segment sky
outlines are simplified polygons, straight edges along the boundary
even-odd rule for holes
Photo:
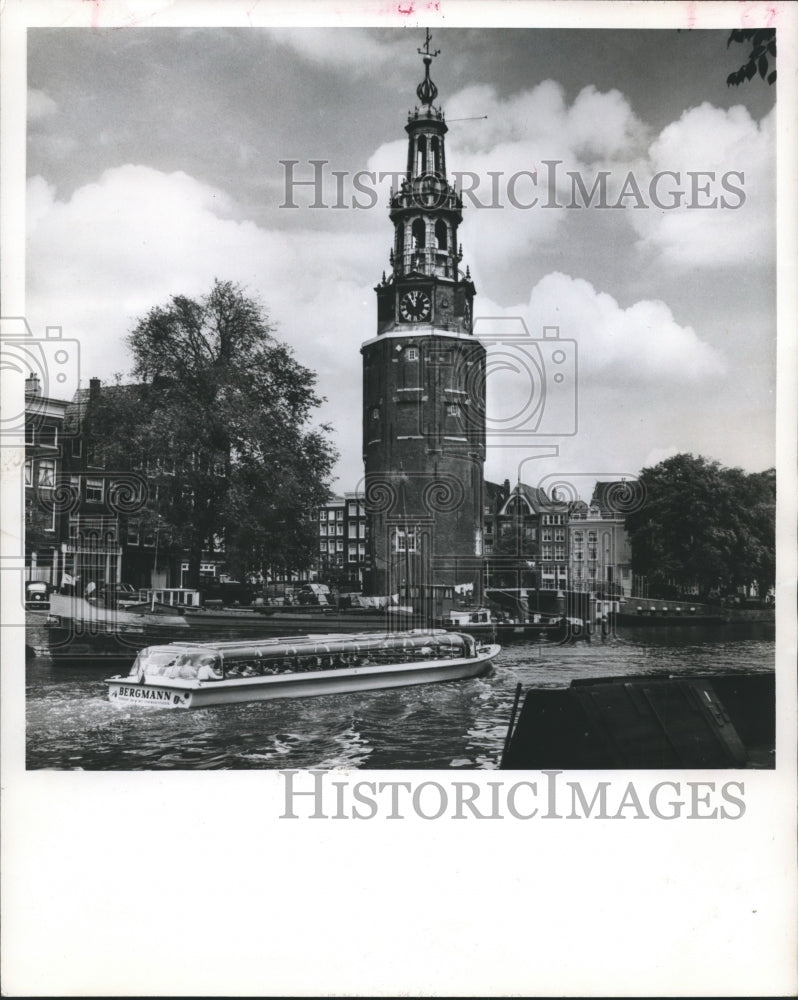
[[[595,479],[634,477],[645,467],[684,450],[754,472],[774,465],[776,309],[775,89],[759,79],[728,89],[725,77],[745,60],[743,46],[727,46],[728,30],[434,29],[432,73],[448,123],[448,172],[471,172],[477,205],[467,196],[460,239],[476,287],[475,330],[488,344],[488,444],[485,477],[552,486],[588,500]],[[124,340],[139,318],[174,295],[201,296],[216,278],[234,281],[262,302],[280,338],[314,371],[339,453],[334,491],[356,490],[361,480],[361,344],[376,334],[376,286],[388,264],[393,231],[387,212],[389,180],[374,185],[374,198],[356,192],[352,177],[359,171],[401,171],[405,166],[407,112],[416,106],[424,32],[416,25],[405,28],[32,28],[28,33],[26,307],[33,331],[55,324],[81,344],[80,377],[110,379],[132,367]],[[286,196],[287,159],[299,181],[314,177],[310,160],[324,160],[321,208],[307,184]],[[568,376],[555,385],[551,341],[542,341],[544,327],[558,327]],[[574,175],[589,193],[597,178],[606,177],[605,208],[581,196]]]

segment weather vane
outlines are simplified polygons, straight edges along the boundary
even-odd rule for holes
[[[432,59],[438,55],[441,50],[430,51],[429,47],[431,39],[431,32],[427,27],[424,49],[420,48],[417,50],[422,56],[425,67],[425,78],[418,87],[416,92],[419,99],[423,105],[431,106],[438,93],[437,88],[429,76],[429,70]]]
[[[424,49],[420,48],[417,50],[419,54],[428,56],[429,57],[435,57],[440,54],[440,50],[436,50],[433,52],[429,52],[429,46],[431,39],[431,33],[429,28],[427,28]]]

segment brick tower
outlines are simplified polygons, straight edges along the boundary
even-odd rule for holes
[[[485,350],[472,333],[472,310],[475,291],[468,269],[461,271],[462,248],[458,246],[458,229],[462,219],[462,198],[447,179],[445,149],[446,124],[442,110],[434,105],[438,90],[430,77],[430,64],[438,52],[429,52],[429,31],[422,54],[426,75],[416,91],[421,105],[409,114],[407,171],[398,191],[391,190],[389,215],[395,229],[390,274],[377,285],[377,335],[363,344],[363,449],[366,478],[366,506],[370,524],[368,592],[375,595],[396,594],[418,612],[418,622],[427,623],[451,606],[455,585],[472,584],[475,601],[481,600],[483,477],[485,442]]]

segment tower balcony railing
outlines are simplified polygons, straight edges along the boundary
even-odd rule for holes
[[[434,176],[428,173],[429,184],[414,188],[406,180],[398,192],[391,191],[389,206],[391,210],[402,209],[416,209],[426,211],[433,209],[446,209],[456,211],[461,211],[463,207],[462,198],[455,188],[449,184],[442,176]]]
[[[394,272],[398,276],[414,271],[428,275],[456,279],[462,276],[451,254],[446,251],[429,248],[421,248],[404,253],[398,260],[394,259]]]
[[[416,107],[408,113],[408,120],[411,121],[421,119],[433,119],[443,121],[445,117],[443,110],[432,105],[426,105],[420,109]]]

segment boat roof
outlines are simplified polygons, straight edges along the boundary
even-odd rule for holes
[[[216,652],[229,655],[255,655],[260,652],[266,653],[288,647],[297,647],[296,651],[304,647],[327,646],[353,647],[369,643],[398,643],[414,640],[420,644],[430,639],[439,640],[444,637],[463,638],[460,634],[443,629],[415,629],[402,632],[384,633],[367,632],[353,633],[306,634],[245,640],[232,640],[219,642],[181,641],[172,643],[148,646],[143,652],[168,651],[172,653],[188,652]]]

